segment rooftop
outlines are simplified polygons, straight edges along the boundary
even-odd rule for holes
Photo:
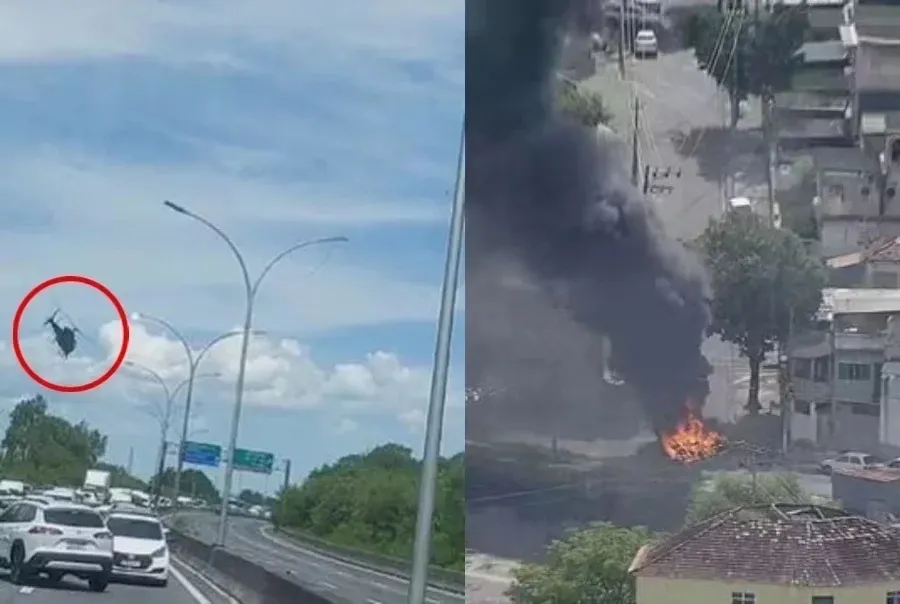
[[[900,263],[900,237],[892,238],[880,239],[872,243],[864,250],[851,253],[831,258],[827,260],[828,267],[836,269],[859,265],[865,262]]]
[[[818,7],[808,12],[808,18],[811,29],[823,29],[834,28],[835,30],[844,23],[842,7],[836,6],[827,6],[823,7]]]
[[[885,582],[900,580],[900,538],[893,530],[874,521],[850,515],[840,510],[812,505],[775,504],[768,506],[736,508],[708,519],[655,544],[640,549],[629,570],[640,577],[653,577],[826,587]]]
[[[820,312],[827,317],[845,314],[867,314],[900,312],[900,289],[864,288],[825,288],[822,293],[823,301]]]
[[[840,40],[831,40],[827,41],[813,41],[804,43],[795,53],[796,56],[802,56],[804,63],[808,64],[813,63],[840,63],[846,61],[849,56],[848,50]]]
[[[845,133],[845,120],[832,118],[808,118],[798,117],[788,121],[787,120],[780,124],[778,133],[780,138],[822,139],[842,138]]]
[[[849,95],[840,95],[830,94],[814,91],[787,91],[774,94],[775,110],[792,111],[804,110],[813,111],[832,111],[843,115],[850,103]]]
[[[808,150],[817,169],[822,170],[833,170],[877,173],[879,169],[878,161],[857,147],[815,147]]]
[[[900,474],[897,470],[878,468],[847,468],[845,469],[835,470],[835,474],[847,476],[853,478],[857,478],[874,482],[887,483],[900,482]]]
[[[861,44],[857,50],[856,67],[856,74],[857,88],[862,91],[869,90],[877,91],[886,90],[900,90],[900,45],[883,45]],[[895,33],[899,28],[894,28]]]
[[[889,25],[896,27],[900,26],[900,6],[885,4],[865,4],[857,4],[854,8],[853,21],[857,26],[862,25],[880,24]],[[894,31],[895,37],[900,38],[896,29]]]

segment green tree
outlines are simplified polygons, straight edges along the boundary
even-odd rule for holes
[[[817,498],[803,489],[794,474],[782,473],[780,474],[736,475],[720,475],[711,480],[699,483],[694,487],[686,517],[686,524],[691,525],[715,515],[737,507],[761,505],[776,503],[817,503]]]
[[[10,413],[10,421],[2,441],[2,470],[5,475],[38,484],[80,485],[88,468],[94,468],[106,451],[107,437],[83,422],[73,424],[62,418],[49,413],[47,401],[40,395],[19,402]]]
[[[110,472],[110,487],[132,489],[142,491],[147,491],[149,487],[146,482],[128,473],[125,468],[108,463],[103,462],[99,462],[93,467]]]
[[[221,494],[210,479],[204,472],[194,469],[184,469],[181,475],[180,488],[178,494],[182,496],[197,498],[212,504],[218,504],[221,500]],[[160,483],[164,494],[174,494],[175,472],[174,468],[166,468],[161,476]],[[155,479],[151,479],[148,489],[152,490],[156,483]]]
[[[792,328],[802,327],[811,321],[821,306],[823,288],[826,282],[826,273],[820,261],[810,254],[800,238],[792,232],[771,226],[758,215],[742,212],[729,212],[720,220],[711,222],[701,237],[700,242],[711,276],[714,295],[712,306],[712,322],[708,332],[737,345],[742,356],[748,359],[750,375],[747,409],[752,415],[760,412],[759,387],[760,368],[766,354],[774,349],[776,343],[785,343]]]
[[[559,111],[568,118],[588,127],[595,127],[609,122],[611,117],[599,95],[583,88],[574,83],[564,82],[559,85],[556,100]]]
[[[788,89],[794,72],[801,60],[795,53],[803,43],[809,28],[806,7],[788,7],[776,5],[771,13],[759,14],[750,10],[744,2],[723,6],[721,1],[719,7],[704,7],[693,14],[686,27],[685,40],[688,46],[693,49],[700,69],[713,78],[720,87],[728,91],[731,103],[731,128],[735,127],[740,119],[739,103],[752,95],[759,96],[768,103],[776,92]]]
[[[280,493],[274,505],[273,523],[280,527],[293,528],[335,543],[404,559],[410,557],[415,530],[420,464],[409,448],[395,444],[386,444],[363,454],[345,456],[334,463],[313,470],[302,484],[292,486]],[[464,566],[465,539],[464,460],[462,454],[440,462],[433,531],[432,564],[461,570]]]
[[[547,563],[538,565],[526,564],[515,570],[514,581],[507,594],[515,604],[633,604],[635,600],[635,591],[633,578],[627,570],[640,547],[652,541],[652,534],[642,528],[625,528],[606,523],[599,523],[570,534],[567,538],[555,542],[549,547]]]

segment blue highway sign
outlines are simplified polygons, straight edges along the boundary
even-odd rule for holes
[[[203,466],[216,467],[220,465],[222,454],[222,448],[215,444],[186,441],[182,453],[182,459],[184,463]]]

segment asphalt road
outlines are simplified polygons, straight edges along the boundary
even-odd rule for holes
[[[164,588],[134,585],[110,584],[105,593],[94,593],[88,590],[86,583],[75,579],[66,579],[61,584],[52,585],[39,579],[26,586],[15,586],[7,582],[6,571],[0,577],[0,604],[95,604],[100,601],[115,604],[226,604],[216,593],[209,593],[205,586],[196,586],[186,578],[184,574],[178,574],[191,587],[187,587],[173,574],[170,578],[168,586]]]
[[[331,593],[348,601],[361,604],[404,604],[407,600],[408,582],[401,578],[345,563],[303,548],[295,543],[285,541],[265,532],[266,524],[252,519],[234,518],[230,521],[227,546],[228,550],[246,559],[251,560],[269,570],[281,573],[325,596]],[[212,542],[216,534],[217,517],[207,514],[191,514],[191,526],[196,531],[195,537],[202,541]],[[429,588],[426,600],[429,604],[459,604],[465,601],[465,595]]]

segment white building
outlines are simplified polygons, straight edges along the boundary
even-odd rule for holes
[[[893,321],[893,317],[900,314],[900,289],[825,289],[820,329],[799,335],[790,342],[788,348],[794,399],[790,414],[790,437],[792,441],[806,440],[835,449],[870,448],[879,443],[900,446],[900,381],[897,382],[897,401],[891,399],[889,376],[900,376],[900,344],[896,356],[892,356],[888,325],[895,322],[900,336],[900,321]],[[888,393],[883,392],[887,383]]]

